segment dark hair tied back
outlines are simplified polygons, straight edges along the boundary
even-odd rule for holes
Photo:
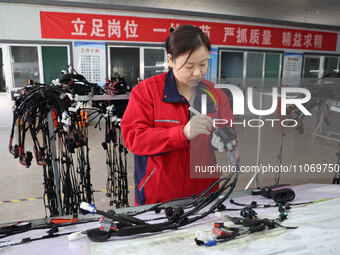
[[[171,55],[172,59],[175,60],[179,56],[188,52],[189,52],[189,58],[193,51],[194,51],[202,46],[206,47],[210,52],[211,48],[210,40],[207,35],[199,28],[192,25],[182,25],[175,29],[171,27],[169,31],[171,33],[165,42],[165,46],[167,53]]]

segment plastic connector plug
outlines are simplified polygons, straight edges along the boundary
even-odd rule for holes
[[[197,240],[202,241],[205,243],[209,241],[215,240],[215,237],[211,234],[207,234],[199,230],[196,231],[196,236]]]
[[[70,117],[66,111],[65,110],[62,114],[62,118],[61,122],[66,126],[70,126],[71,125],[71,121]]]
[[[59,85],[61,85],[60,81],[57,77],[57,79],[52,80],[52,84],[56,86]]]
[[[74,107],[70,107],[67,109],[71,112],[76,112],[80,109],[81,105],[81,102],[77,102],[76,106]]]
[[[69,235],[68,234],[68,239],[69,241],[73,241],[81,239],[87,237],[86,234],[87,233],[81,232],[75,232],[73,233]]]
[[[113,105],[109,105],[111,106],[107,106],[106,109],[106,113],[109,114],[113,112]]]
[[[80,209],[87,211],[90,213],[94,214],[97,211],[95,206],[91,204],[86,202],[82,202],[80,205]]]
[[[216,240],[213,240],[206,242],[203,244],[207,247],[209,247],[217,245],[217,241]]]

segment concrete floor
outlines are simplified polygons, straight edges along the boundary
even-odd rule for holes
[[[42,167],[37,166],[34,160],[30,168],[24,168],[7,150],[10,132],[10,127],[0,125],[0,139],[3,143],[0,147],[0,223],[41,218],[45,217],[44,205],[42,199],[27,201],[2,202],[5,201],[41,197],[43,193],[43,184]],[[304,134],[300,134],[292,128],[287,128],[283,146],[283,165],[297,164],[328,163],[335,164],[337,160],[336,154],[340,148],[336,142],[320,138],[313,139],[312,134],[320,118],[320,113],[316,108],[312,113],[312,117],[305,118],[304,122],[305,128]],[[90,157],[93,190],[104,190],[106,186],[107,173],[105,161],[105,153],[100,144],[104,139],[104,130],[95,129],[91,124],[89,131]],[[257,138],[258,128],[243,127],[239,125],[236,128],[238,136],[238,146],[241,156],[241,165],[256,165],[257,153]],[[262,137],[261,144],[262,150],[260,163],[276,165],[281,141],[281,132],[280,127],[271,127],[269,123],[262,128]],[[311,174],[311,173],[292,174],[282,173],[280,183],[298,184],[309,183],[331,183],[334,173]],[[128,160],[129,202],[133,205],[134,190],[133,173],[133,155],[129,152]],[[108,205],[110,199],[105,196],[105,192],[95,192],[94,196],[97,207],[104,210],[115,209]],[[275,174],[259,174],[259,186],[274,184]],[[245,173],[240,175],[236,190],[244,189],[246,185],[252,177],[253,173]],[[340,113],[332,113],[333,123],[325,129],[340,132]],[[225,158],[225,154],[217,153],[218,160]],[[31,145],[25,145],[32,150]],[[251,188],[255,187],[253,182]]]

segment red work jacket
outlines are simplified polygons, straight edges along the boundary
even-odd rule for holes
[[[209,187],[212,182],[216,181],[218,176],[203,176],[194,174],[195,165],[216,165],[214,150],[211,145],[209,135],[199,135],[189,143],[182,131],[190,118],[188,101],[178,93],[172,69],[167,72],[147,79],[138,84],[132,91],[127,108],[123,116],[121,124],[122,133],[125,145],[135,156],[135,168],[134,172],[135,188],[135,204],[139,205],[163,202],[176,198],[197,195]],[[233,115],[230,107],[228,98],[222,90],[213,88],[213,84],[204,80],[198,86],[195,101],[194,108],[200,111],[201,94],[207,94],[207,113],[213,118],[220,118],[233,120]],[[195,158],[195,162],[191,159]]]

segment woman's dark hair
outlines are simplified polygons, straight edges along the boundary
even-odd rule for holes
[[[191,55],[194,51],[204,45],[210,52],[211,48],[210,41],[208,37],[202,30],[197,27],[190,25],[182,25],[175,29],[176,30],[170,29],[171,35],[165,40],[165,46],[167,53],[171,55],[173,61],[179,56],[189,51],[189,55],[188,57],[184,64],[185,64]]]

